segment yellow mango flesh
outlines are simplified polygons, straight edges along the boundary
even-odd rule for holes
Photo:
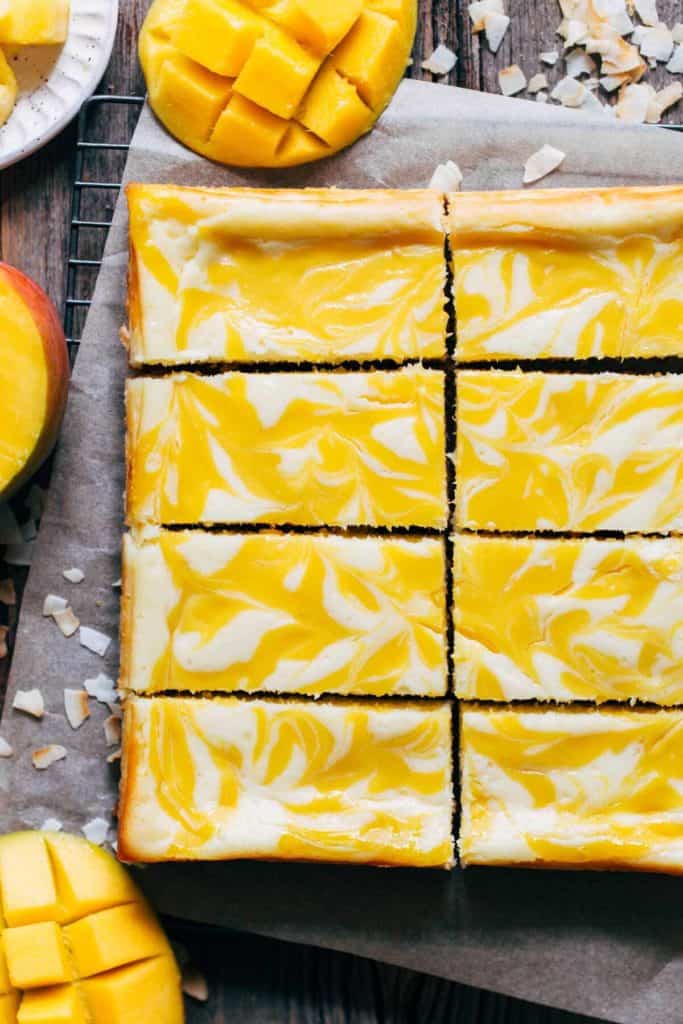
[[[0,394],[2,398],[0,405],[0,495],[31,458],[41,436],[48,409],[48,374],[44,344],[31,312],[4,276],[0,274]]]
[[[69,0],[12,0],[0,8],[0,43],[14,45],[39,45],[62,44],[67,39],[69,19]]]
[[[121,865],[113,857],[82,839],[64,834],[27,833],[0,837],[0,1024],[135,1024],[145,1019],[160,1024],[182,1024],[184,1017],[178,970],[166,937],[149,907]]]
[[[349,145],[373,126],[392,96],[407,66],[416,24],[416,0],[301,0],[246,4],[245,0],[155,0],[141,33],[140,54],[154,111],[172,134],[189,147],[218,162],[243,166],[288,166],[318,160]]]
[[[13,110],[16,102],[18,91],[18,86],[14,73],[3,52],[0,49],[0,127],[7,121]]]

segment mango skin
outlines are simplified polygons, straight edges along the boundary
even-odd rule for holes
[[[347,0],[341,8],[337,0],[269,0],[248,6],[243,0],[155,0],[140,33],[139,50],[152,108],[167,130],[187,147],[219,163],[248,167],[287,167],[323,159],[351,144],[369,131],[389,103],[406,69],[417,24],[417,0]]]

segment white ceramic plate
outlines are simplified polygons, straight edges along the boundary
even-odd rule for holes
[[[6,47],[5,51],[19,84],[19,98],[10,118],[0,130],[0,169],[10,166],[40,148],[53,138],[75,117],[84,101],[92,95],[105,71],[112,53],[118,18],[119,0],[71,0],[71,13],[68,39],[63,46],[31,47]]]

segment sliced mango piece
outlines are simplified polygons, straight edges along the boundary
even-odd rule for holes
[[[333,56],[334,67],[356,85],[363,100],[372,108],[385,104],[388,99],[383,69],[392,68],[391,78],[403,73],[405,65],[401,47],[401,31],[397,22],[379,13],[369,11],[363,13]]]
[[[0,7],[0,43],[12,45],[51,45],[64,43],[67,39],[69,20],[69,0],[11,0]]]
[[[102,849],[66,833],[56,833],[47,836],[45,840],[59,894],[63,921],[69,922],[112,906],[141,900],[139,891],[128,874],[111,855]]]
[[[165,954],[167,950],[167,940],[157,921],[143,904],[129,904],[112,908],[90,916],[67,927],[65,933],[74,958],[79,976],[85,978],[137,961]]]
[[[317,77],[305,100],[299,119],[302,125],[334,149],[340,148],[348,137],[360,135],[373,124],[373,112],[362,100],[355,86],[342,76],[332,66],[326,66]]]
[[[162,64],[159,80],[160,105],[172,110],[171,117],[184,133],[193,133],[207,141],[231,96],[233,80],[214,74],[188,58],[178,54],[172,54]]]
[[[62,984],[71,980],[72,974],[61,929],[55,922],[44,922],[20,927],[6,929],[2,936],[10,980],[14,987],[22,989],[30,989]]]
[[[320,65],[319,60],[306,51],[303,47],[284,32],[271,31],[266,35],[257,40],[234,85],[234,90],[275,115],[285,118],[292,117],[301,102]]]
[[[275,161],[278,148],[290,126],[290,121],[277,117],[236,93],[219,118],[212,136],[210,154],[219,159],[218,154],[224,151],[226,146],[230,146],[233,152],[245,162],[255,158],[260,164],[266,165]]]
[[[19,1005],[20,997],[18,992],[13,992],[6,995],[0,996],[0,1024],[17,1024],[17,1012]]]
[[[82,998],[76,988],[69,985],[48,988],[35,990],[27,993],[22,998],[17,1017],[17,1024],[88,1024],[88,1019]]]
[[[265,20],[252,12],[239,0],[187,0],[173,32],[172,41],[180,52],[217,74],[229,77],[236,77],[244,66],[256,42],[266,31],[268,24]]]
[[[363,9],[363,0],[346,0],[342,3],[337,0],[293,0],[286,5],[285,12],[277,20],[293,34],[297,40],[321,55],[327,55],[336,47],[350,30]]]
[[[56,921],[60,916],[58,896],[46,846],[42,834],[31,832],[13,834],[0,838],[0,892],[4,917],[9,928],[13,928],[45,921]]]
[[[94,1024],[140,1024],[146,1022],[157,1024],[183,1024],[184,1014],[178,969],[172,956],[164,956],[127,966],[84,981],[82,987]]]

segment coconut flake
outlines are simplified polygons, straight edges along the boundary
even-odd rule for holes
[[[83,571],[78,568],[72,568],[63,571],[62,576],[69,582],[73,584],[81,584],[85,578]]]
[[[187,965],[183,968],[182,975],[182,989],[184,993],[193,999],[200,1002],[207,1002],[209,997],[208,983],[204,975],[196,968],[191,965]]]
[[[563,106],[571,108],[578,108],[582,106],[588,93],[588,91],[583,84],[574,78],[565,77],[557,83],[551,93],[551,98],[559,101]]]
[[[675,43],[683,43],[683,23],[679,22],[673,26],[672,31],[672,35]]]
[[[683,96],[683,84],[680,82],[674,82],[655,93],[655,95],[651,97],[646,118],[646,123],[658,123],[666,110],[680,101]]]
[[[46,617],[54,616],[55,613],[65,611],[68,607],[68,601],[60,596],[49,594],[44,599],[42,614]]]
[[[452,192],[459,191],[462,185],[463,177],[461,170],[455,162],[449,160],[444,164],[438,165],[435,170],[429,185],[429,189],[434,189],[443,192]]]
[[[510,19],[507,15],[495,12],[486,15],[484,21],[484,29],[486,37],[490,50],[495,54],[498,50],[510,24]]]
[[[439,44],[428,59],[422,62],[421,68],[437,76],[442,76],[447,74],[455,67],[457,60],[457,56],[453,51],[443,44]]]
[[[502,94],[506,96],[513,96],[526,88],[527,82],[525,75],[518,65],[514,64],[505,68],[498,72],[498,79]]]
[[[565,50],[570,49],[578,45],[582,45],[586,43],[589,36],[589,27],[587,23],[583,21],[575,19],[565,19],[560,25],[557,31],[560,36],[564,39],[564,46]]]
[[[554,66],[557,62],[559,58],[559,53],[556,49],[551,51],[544,51],[539,54],[539,60],[543,63],[549,66]]]
[[[67,607],[66,609],[53,612],[52,617],[58,626],[64,637],[69,638],[74,635],[79,628],[80,624],[71,607]]]
[[[665,25],[660,25],[646,30],[640,49],[642,56],[661,62],[667,62],[671,58],[674,48],[674,41],[673,36],[669,28]]]
[[[121,747],[120,747],[107,756],[106,761],[109,764],[113,764],[121,760],[122,752]]]
[[[549,98],[547,92],[540,92],[535,95],[536,102],[543,103],[547,103]]]
[[[628,84],[628,76],[621,75],[617,76],[604,76],[599,79],[599,83],[606,92],[611,93],[622,87],[623,85]]]
[[[29,690],[18,690],[14,698],[12,706],[14,710],[20,711],[38,719],[42,719],[45,712],[44,700],[41,691],[37,688]]]
[[[584,74],[590,75],[595,71],[596,67],[595,61],[583,51],[578,49],[572,51],[566,55],[566,77],[577,78]]]
[[[55,744],[34,751],[32,755],[32,763],[35,769],[41,771],[46,770],[58,761],[64,760],[67,756],[67,751],[65,747]]]
[[[6,564],[23,567],[28,567],[32,564],[33,550],[33,542],[22,542],[8,544],[5,551],[4,558]]]
[[[659,24],[659,19],[656,0],[633,0],[633,6],[641,21],[646,25],[651,26],[655,26]]]
[[[469,4],[468,9],[469,15],[472,22],[473,32],[478,32],[484,29],[486,16],[494,13],[505,14],[503,0],[477,0]]]
[[[121,740],[121,718],[117,715],[111,715],[104,721],[104,729],[106,745],[110,747],[119,745]]]
[[[63,828],[63,823],[58,819],[50,817],[45,820],[40,827],[40,831],[47,832],[60,832]]]
[[[523,180],[524,184],[531,184],[550,174],[559,167],[566,157],[564,152],[546,144],[528,158],[525,164]]]
[[[671,59],[666,66],[667,71],[674,73],[683,73],[683,45],[678,45],[675,50]]]
[[[111,643],[111,637],[95,629],[85,626],[81,626],[79,635],[80,645],[101,657],[105,656]]]
[[[95,817],[83,826],[82,831],[87,840],[92,843],[99,846],[103,845],[106,841],[110,825],[108,821],[101,817]]]
[[[87,693],[83,690],[71,689],[64,689],[64,704],[66,717],[72,729],[76,730],[85,722],[90,715]]]
[[[116,690],[116,683],[112,678],[100,672],[96,677],[86,679],[83,684],[84,689],[90,697],[101,703],[116,703],[118,696]]]
[[[112,588],[115,589],[120,589],[122,585],[122,580],[123,579],[119,578],[111,584]]]
[[[652,95],[651,88],[644,84],[629,84],[623,88],[616,106],[616,115],[620,120],[630,123],[645,123]]]
[[[0,737],[0,758],[9,758],[13,756],[13,749],[11,746],[4,738]]]
[[[528,87],[529,93],[534,94],[548,87],[548,81],[546,75],[543,73],[538,73],[529,80]]]

